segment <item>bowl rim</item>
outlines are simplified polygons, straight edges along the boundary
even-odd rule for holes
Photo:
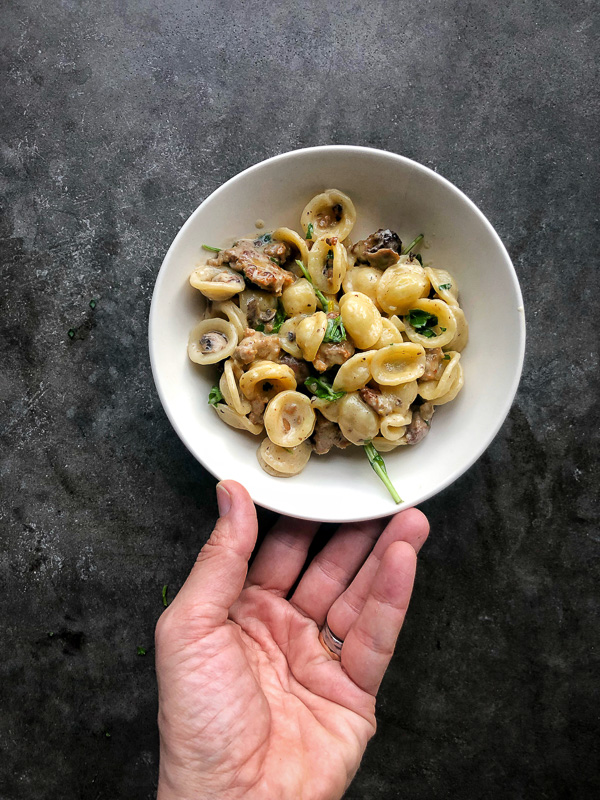
[[[200,464],[218,480],[226,479],[210,467],[189,441],[184,429],[177,422],[167,402],[164,387],[157,365],[158,358],[155,343],[155,334],[158,311],[158,298],[162,285],[166,278],[168,262],[179,241],[201,213],[204,206],[233,183],[269,164],[301,156],[309,152],[319,153],[335,151],[359,154],[372,154],[400,162],[432,177],[458,196],[473,212],[490,234],[504,257],[513,286],[519,302],[520,317],[519,336],[519,348],[516,361],[514,376],[496,423],[480,441],[465,465],[453,471],[447,478],[432,489],[423,492],[411,502],[404,502],[398,506],[398,511],[414,507],[440,493],[468,471],[483,454],[490,445],[506,420],[512,406],[522,375],[526,342],[526,323],[523,298],[517,274],[507,250],[492,224],[474,202],[457,186],[434,170],[412,159],[387,150],[365,146],[336,144],[300,148],[275,155],[254,164],[235,174],[209,194],[190,215],[177,232],[161,263],[152,294],[148,323],[148,343],[152,375],[162,407],[169,421],[182,443]],[[328,518],[322,522],[358,522],[390,516],[390,510],[379,513],[340,519]],[[252,498],[255,504],[279,514],[287,516],[281,508],[267,502],[259,502]],[[316,520],[312,515],[296,515],[299,519]]]

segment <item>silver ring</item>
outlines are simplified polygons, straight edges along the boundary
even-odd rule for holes
[[[341,653],[343,645],[343,641],[334,634],[326,621],[319,635],[319,640],[324,648],[334,660],[341,661]]]

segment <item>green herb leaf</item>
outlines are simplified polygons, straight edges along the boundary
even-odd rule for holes
[[[277,258],[270,256],[269,258],[271,261],[279,266],[280,264],[279,260]]]
[[[141,646],[137,646],[137,655],[140,656],[145,656],[147,651],[146,650],[145,648]]]
[[[437,325],[438,321],[437,317],[421,309],[411,309],[408,314],[409,324],[414,328],[420,332],[420,329],[424,327],[432,327]]]
[[[97,304],[96,300],[95,299],[91,299],[89,303],[89,307],[93,310],[94,310]]]
[[[445,327],[441,327],[440,325],[440,330],[441,332],[445,332],[447,329]]]
[[[202,248],[208,251],[217,253],[221,252],[221,248],[218,248],[204,244],[202,244]]]
[[[329,318],[327,322],[327,326],[323,342],[326,343],[339,343],[346,340],[347,337],[341,314],[334,319]]]
[[[268,243],[272,241],[272,234],[270,233],[265,233],[256,239],[255,242],[260,244],[263,245]]]
[[[327,400],[331,402],[341,399],[346,393],[345,391],[334,391],[331,385],[327,383],[324,378],[311,376],[304,381],[304,385],[318,398]]]
[[[109,732],[105,732],[105,736],[106,738],[110,738],[111,737],[111,733]]]
[[[320,290],[315,287],[311,276],[307,269],[301,260],[297,259],[296,258],[295,262],[301,270],[304,276],[309,282],[313,287],[315,294],[321,305],[323,309],[326,313],[332,310],[332,306],[333,304],[329,301],[327,299]]]
[[[218,385],[214,385],[211,389],[209,393],[208,400],[208,404],[215,406],[222,402],[224,398],[222,393]]]
[[[402,502],[401,498],[393,485],[387,473],[386,467],[382,456],[376,449],[372,442],[366,442],[363,446],[368,459],[373,469],[384,484],[393,498],[394,502],[398,504]]]
[[[314,229],[313,223],[309,223],[307,227],[306,237],[305,238],[310,241],[313,237],[313,233]]]
[[[444,283],[446,284],[441,284],[439,285],[439,289],[445,290],[449,290],[452,286],[452,284],[450,283]]]
[[[167,593],[168,589],[168,585],[163,585],[162,590],[162,598],[163,606],[166,608],[168,605]]]
[[[71,339],[73,339],[76,333],[77,332],[73,329],[69,329],[68,332],[68,337]]]
[[[402,249],[402,254],[404,255],[409,253],[423,240],[424,236],[423,234],[419,234],[408,246]]]
[[[273,320],[272,326],[272,333],[278,333],[281,327],[287,318],[285,310],[281,301],[278,301],[277,311]]]
[[[451,356],[449,354],[445,354],[443,358],[443,360],[447,361],[451,360]]]
[[[265,333],[265,326],[263,323],[259,323],[255,325],[255,330],[261,332]]]
[[[423,336],[427,338],[435,338],[437,335],[434,330],[428,327],[424,327],[419,330],[418,333]]]

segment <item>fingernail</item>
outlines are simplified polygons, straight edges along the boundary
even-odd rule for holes
[[[225,487],[220,483],[219,483],[216,488],[217,500],[220,517],[226,516],[230,509],[232,501],[231,496]]]

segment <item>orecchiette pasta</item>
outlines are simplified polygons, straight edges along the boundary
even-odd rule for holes
[[[274,443],[282,447],[294,447],[307,440],[314,430],[316,418],[310,400],[307,396],[296,391],[288,390],[278,394],[269,401],[264,416],[264,422],[268,437]]]
[[[230,426],[237,429],[247,431],[255,435],[261,433],[263,426],[257,423],[253,423],[245,416],[243,416],[227,405],[221,404],[215,406],[217,413],[224,422]]]
[[[275,477],[291,477],[301,472],[307,464],[312,452],[312,448],[309,442],[305,441],[293,448],[282,447],[277,445],[266,438],[261,443],[257,452],[258,462],[266,472]]]
[[[345,438],[354,444],[359,445],[371,440],[377,435],[379,428],[379,418],[373,409],[361,399],[358,393],[353,392],[346,395],[341,401],[338,422],[340,428]]]
[[[386,270],[380,279],[377,286],[377,301],[384,312],[391,315],[395,314],[402,315],[407,313],[419,299],[427,295],[430,286],[426,273],[416,260],[413,264],[403,260]]]
[[[324,312],[320,311],[312,315],[308,316],[301,320],[296,330],[296,340],[305,360],[309,361],[313,361],[324,338],[327,327],[327,318]]]
[[[315,241],[309,253],[308,260],[308,269],[314,286],[322,292],[329,294],[335,294],[340,290],[347,268],[347,251],[336,236],[329,236]]]
[[[420,345],[412,343],[397,343],[376,351],[371,360],[370,368],[373,379],[379,384],[392,386],[416,380],[424,373],[426,363],[425,352]]]
[[[301,278],[283,291],[282,297],[282,301],[286,314],[291,317],[302,314],[314,314],[317,307],[317,299],[312,285],[307,279]]]
[[[345,328],[357,346],[362,349],[370,348],[376,343],[382,334],[383,326],[381,315],[371,299],[360,292],[352,292],[342,296],[340,300],[340,311]]]
[[[238,343],[238,337],[235,327],[228,321],[216,318],[201,321],[190,333],[188,344],[188,354],[191,360],[198,364],[209,365],[230,357]]]
[[[375,351],[358,352],[342,365],[337,373],[333,382],[333,391],[353,392],[365,386],[371,378],[370,363]]]
[[[404,246],[396,231],[381,228],[353,244],[348,237],[357,219],[353,201],[337,189],[327,189],[309,200],[301,215],[303,235],[287,227],[244,237],[225,247],[203,246],[216,254],[194,270],[189,281],[208,301],[188,340],[189,359],[201,365],[217,364],[209,402],[226,425],[256,435],[266,432],[257,450],[258,463],[270,476],[290,477],[304,470],[313,451],[319,454],[351,445],[362,446],[381,479],[381,454],[419,442],[429,431],[435,409],[454,400],[464,384],[462,352],[468,342],[468,324],[460,306],[457,278],[449,271],[428,263],[425,269],[416,252],[421,235]],[[386,483],[396,502],[398,494]]]
[[[201,292],[208,299],[220,301],[226,300],[243,291],[245,287],[245,283],[243,278],[239,273],[227,268],[221,268],[210,266],[201,266],[194,271],[190,277],[190,284]]]
[[[343,241],[350,233],[355,223],[356,217],[355,207],[349,197],[336,189],[330,189],[312,198],[302,212],[301,223],[308,240],[326,236],[335,236]]]
[[[270,399],[280,392],[296,388],[296,380],[293,371],[290,366],[275,363],[271,361],[260,361],[253,364],[241,377],[239,382],[240,388],[246,398],[250,400],[259,399]]]
[[[443,300],[427,299],[420,299],[414,303],[411,309],[413,321],[417,315],[413,312],[424,312],[431,318],[431,326],[424,325],[417,329],[411,321],[411,313],[405,320],[406,334],[411,342],[417,343],[426,348],[437,348],[446,346],[452,341],[456,333],[457,326],[456,319],[451,308]]]

